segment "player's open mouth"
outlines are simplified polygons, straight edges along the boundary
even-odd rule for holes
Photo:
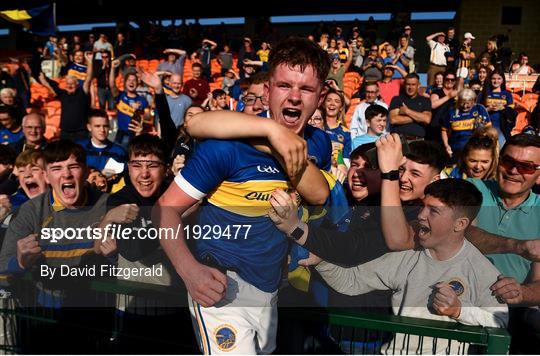
[[[297,109],[293,109],[288,108],[284,109],[283,108],[282,112],[284,119],[287,123],[296,123],[296,121],[300,118],[301,114],[301,110]]]
[[[61,185],[61,189],[63,194],[66,198],[74,198],[76,195],[76,188],[74,183],[65,183]]]

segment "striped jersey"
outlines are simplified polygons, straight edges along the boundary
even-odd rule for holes
[[[206,198],[200,213],[198,229],[184,229],[185,238],[195,240],[195,255],[201,262],[210,257],[220,265],[236,272],[245,280],[264,292],[274,292],[278,287],[281,277],[281,270],[288,246],[287,240],[267,215],[271,207],[269,200],[273,191],[278,188],[288,191],[291,187],[286,174],[276,160],[271,156],[258,151],[246,142],[210,139],[201,143],[188,162],[175,179],[176,184],[187,194],[196,199]]]

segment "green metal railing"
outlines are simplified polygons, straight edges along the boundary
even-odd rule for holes
[[[472,352],[490,354],[507,354],[511,338],[505,329],[468,326],[456,323],[389,315],[359,313],[349,309],[329,308],[280,308],[280,326],[293,321],[302,325],[326,325],[326,330],[331,330],[327,335],[344,352],[359,354],[364,353],[397,353],[400,348],[412,353],[426,347],[425,341],[448,344],[446,354],[464,354],[472,346]],[[32,327],[37,323],[59,323],[47,308],[17,308],[17,294],[15,293],[8,297],[0,298],[2,336],[0,340],[0,349],[7,353],[15,353],[20,352],[22,340],[20,336],[24,328]],[[118,298],[136,297],[140,299],[159,300],[170,298],[186,300],[186,292],[177,288],[120,280],[93,280],[83,287],[98,293]],[[116,315],[115,320],[100,330],[77,323],[68,326],[113,335],[122,333],[120,316]],[[405,345],[395,345],[395,334],[406,334]],[[24,283],[33,289],[31,277],[26,276]],[[104,351],[97,348],[93,350],[84,350],[91,353],[99,353]],[[316,348],[304,348],[304,352],[315,352]],[[191,325],[189,320],[184,320],[185,325]],[[304,342],[293,339],[287,342]],[[157,342],[150,338],[147,342]],[[141,338],[140,334],[131,337]],[[159,347],[155,352],[160,353]],[[427,344],[428,349],[432,346]]]

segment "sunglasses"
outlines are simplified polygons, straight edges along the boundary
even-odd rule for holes
[[[444,78],[445,81],[451,82],[455,82],[456,80],[456,78]]]
[[[510,171],[515,167],[520,174],[532,174],[539,170],[540,170],[540,166],[532,163],[527,163],[518,161],[507,155],[503,155],[500,160],[500,165],[506,170]]]

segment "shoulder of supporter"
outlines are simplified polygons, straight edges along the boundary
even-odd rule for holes
[[[403,103],[403,98],[401,95],[397,95],[392,98],[390,105],[389,110],[399,109],[400,107]]]

